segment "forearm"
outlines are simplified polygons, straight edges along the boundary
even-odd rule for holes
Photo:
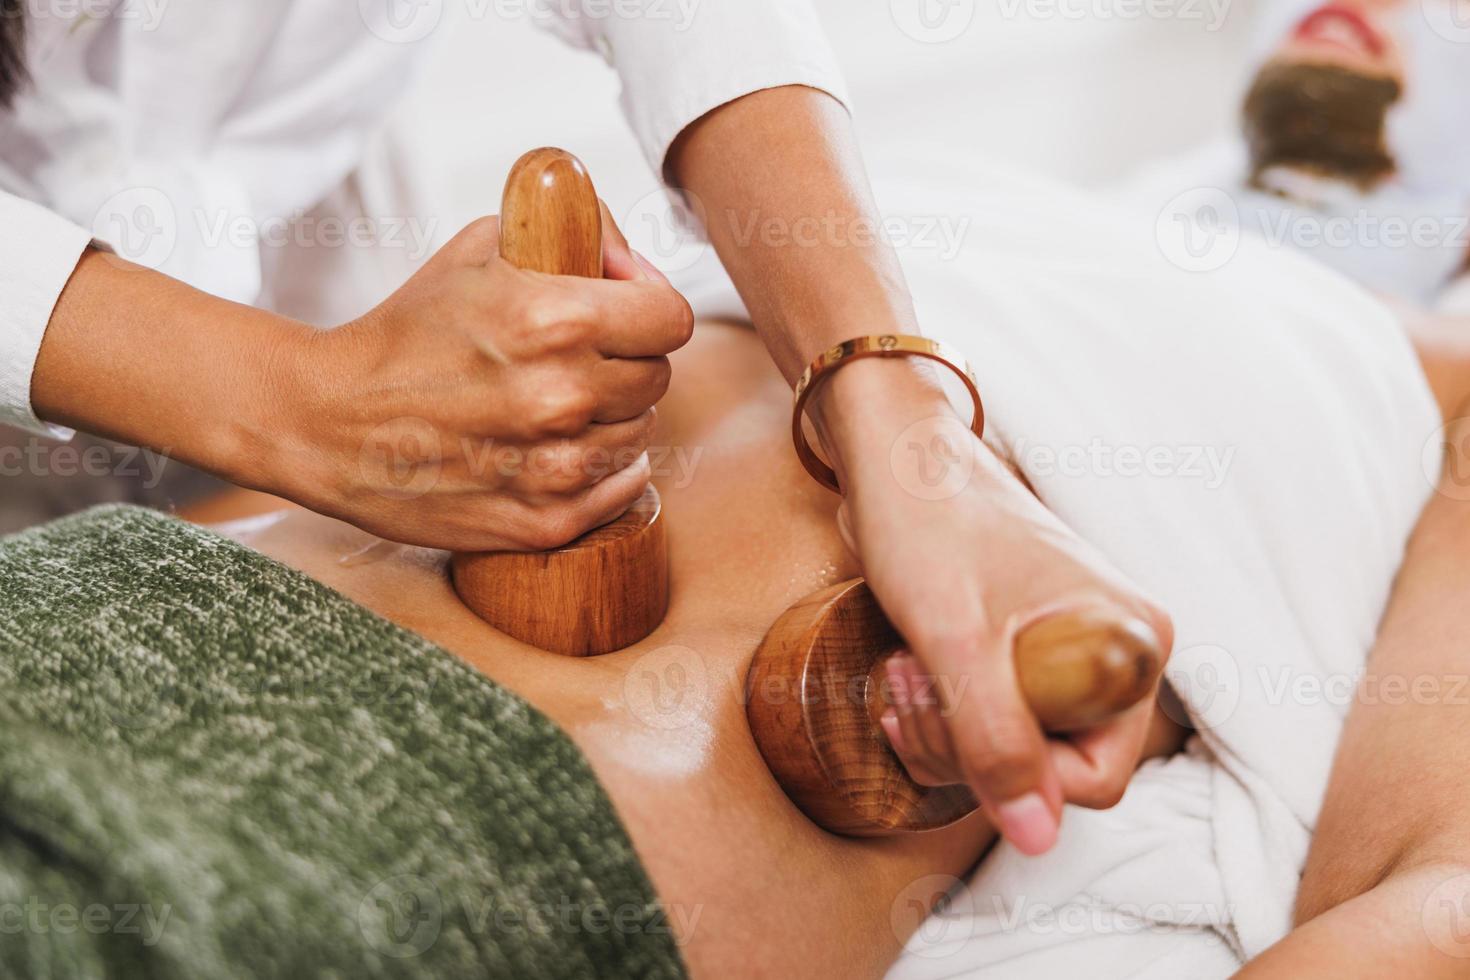
[[[1337,960],[1378,975],[1447,976],[1470,975],[1470,960],[1442,952],[1443,938],[1465,928],[1462,910],[1470,906],[1470,830],[1462,819],[1470,804],[1470,720],[1464,708],[1470,696],[1470,658],[1464,638],[1470,630],[1470,608],[1463,602],[1470,584],[1470,503],[1441,492],[1430,500],[1412,538],[1375,646],[1346,724],[1298,897],[1296,931],[1263,958],[1251,976],[1306,976],[1346,975],[1332,969]],[[1456,446],[1470,433],[1455,430],[1448,440]],[[1399,972],[1382,964],[1411,963]],[[1459,946],[1460,957],[1470,954],[1470,943]]]
[[[834,98],[810,88],[789,86],[757,92],[713,111],[686,130],[669,155],[670,176],[691,192],[704,214],[711,241],[732,278],[778,368],[792,385],[820,351],[860,334],[921,332],[897,256],[881,234],[882,219],[873,200],[847,112]],[[872,446],[886,458],[893,436],[917,419],[951,411],[933,370],[912,358],[859,364],[837,373],[813,415],[837,467]]]
[[[261,455],[265,442],[261,437],[273,399],[273,368],[289,345],[303,338],[309,328],[264,311],[221,300],[168,277],[90,249],[74,271],[51,317],[34,370],[31,394],[36,413],[45,420],[157,450],[243,482],[242,461]]]
[[[1237,974],[1243,980],[1349,980],[1360,977],[1366,980],[1390,976],[1449,980],[1470,975],[1470,943],[1460,936],[1465,927],[1462,905],[1470,896],[1463,882],[1464,866],[1431,864],[1396,871],[1378,885],[1304,924]]]
[[[806,87],[789,86],[752,93],[707,115],[686,130],[669,154],[671,177],[690,191],[703,210],[710,238],[778,366],[791,383],[821,350],[856,334],[886,331],[916,332],[918,323],[895,253],[880,237],[881,224],[846,111],[833,97]]]

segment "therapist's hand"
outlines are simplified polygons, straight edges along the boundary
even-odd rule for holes
[[[969,783],[1000,831],[1025,854],[1042,853],[1055,842],[1063,802],[1104,809],[1119,800],[1139,762],[1155,702],[1151,696],[1102,727],[1062,739],[1047,739],[1021,697],[1014,669],[1014,637],[1043,614],[1099,605],[1136,618],[1155,632],[1165,653],[1173,642],[1170,620],[1101,556],[1053,516],[988,448],[971,434],[922,368],[907,360],[854,362],[835,374],[821,396],[824,442],[835,445],[846,498],[838,515],[844,535],[858,556],[870,586],[912,653],[898,660],[890,678],[896,709],[883,721],[891,744],[918,782],[934,785]]]
[[[458,550],[539,550],[558,546],[620,515],[640,496],[651,475],[646,451],[655,428],[654,406],[670,383],[668,355],[691,337],[693,318],[688,304],[653,267],[630,251],[604,209],[605,280],[544,275],[515,268],[498,256],[498,219],[484,219],[469,226],[378,308],[337,330],[312,335],[291,350],[273,456],[278,468],[267,481],[300,502],[392,540]]]

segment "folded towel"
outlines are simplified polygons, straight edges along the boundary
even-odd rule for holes
[[[113,506],[0,540],[0,975],[29,977],[400,976],[683,976],[677,945],[627,834],[584,758],[562,732],[528,704],[439,649],[291,570],[207,531],[143,510]]]

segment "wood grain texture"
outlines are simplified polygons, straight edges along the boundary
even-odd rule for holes
[[[466,605],[489,624],[524,643],[569,656],[597,656],[628,647],[651,633],[665,617],[669,596],[667,541],[659,494],[650,485],[632,508],[616,520],[560,548],[540,553],[497,552],[453,554],[450,565],[454,587]],[[544,148],[526,153],[512,169],[506,183],[501,212],[501,255],[517,267],[547,274],[602,277],[601,215],[595,187],[579,159],[563,150]]]
[[[601,278],[603,274],[600,204],[595,188],[582,162],[572,154],[558,148],[541,148],[528,152],[519,159],[508,175],[502,199],[500,256],[517,267],[546,274]]]
[[[762,756],[789,797],[820,827],[847,836],[875,837],[934,829],[957,821],[977,808],[975,798],[965,786],[923,787],[910,779],[876,723],[885,707],[882,663],[904,645],[861,578],[816,593],[787,611],[771,628],[753,660],[747,683],[747,718]],[[1102,610],[1063,613],[1038,621],[1017,636],[1016,673],[1024,697],[1047,731],[1062,732],[1090,727],[1135,704],[1152,690],[1164,663],[1157,639],[1144,624]]]
[[[459,595],[483,620],[524,643],[569,656],[597,656],[632,645],[656,629],[667,611],[669,583],[665,524],[658,492],[650,485],[634,507],[614,522],[594,530],[562,548],[538,553],[454,554],[450,572]]]

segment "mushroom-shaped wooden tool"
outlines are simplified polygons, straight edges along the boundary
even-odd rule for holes
[[[885,708],[883,663],[904,645],[861,578],[816,593],[787,611],[774,623],[754,658],[747,681],[747,717],[762,756],[789,797],[817,824],[839,835],[873,837],[936,829],[972,813],[978,804],[966,786],[926,787],[912,781],[887,742],[878,721]],[[1157,636],[1142,622],[1102,610],[1063,613],[1039,620],[1019,634],[1014,649],[1020,691],[1044,729],[1055,734],[1089,728],[1131,707],[1153,690],[1164,661]]]
[[[528,644],[569,656],[596,656],[629,646],[653,632],[667,612],[669,579],[665,531],[658,492],[650,485],[632,508],[615,521],[590,532],[564,546],[541,553],[496,552],[454,554],[450,563],[454,586],[466,605],[497,629]],[[501,211],[501,256],[518,267],[552,275],[602,277],[601,217],[598,196],[579,159],[561,149],[545,148],[528,152],[514,166],[506,182]]]

